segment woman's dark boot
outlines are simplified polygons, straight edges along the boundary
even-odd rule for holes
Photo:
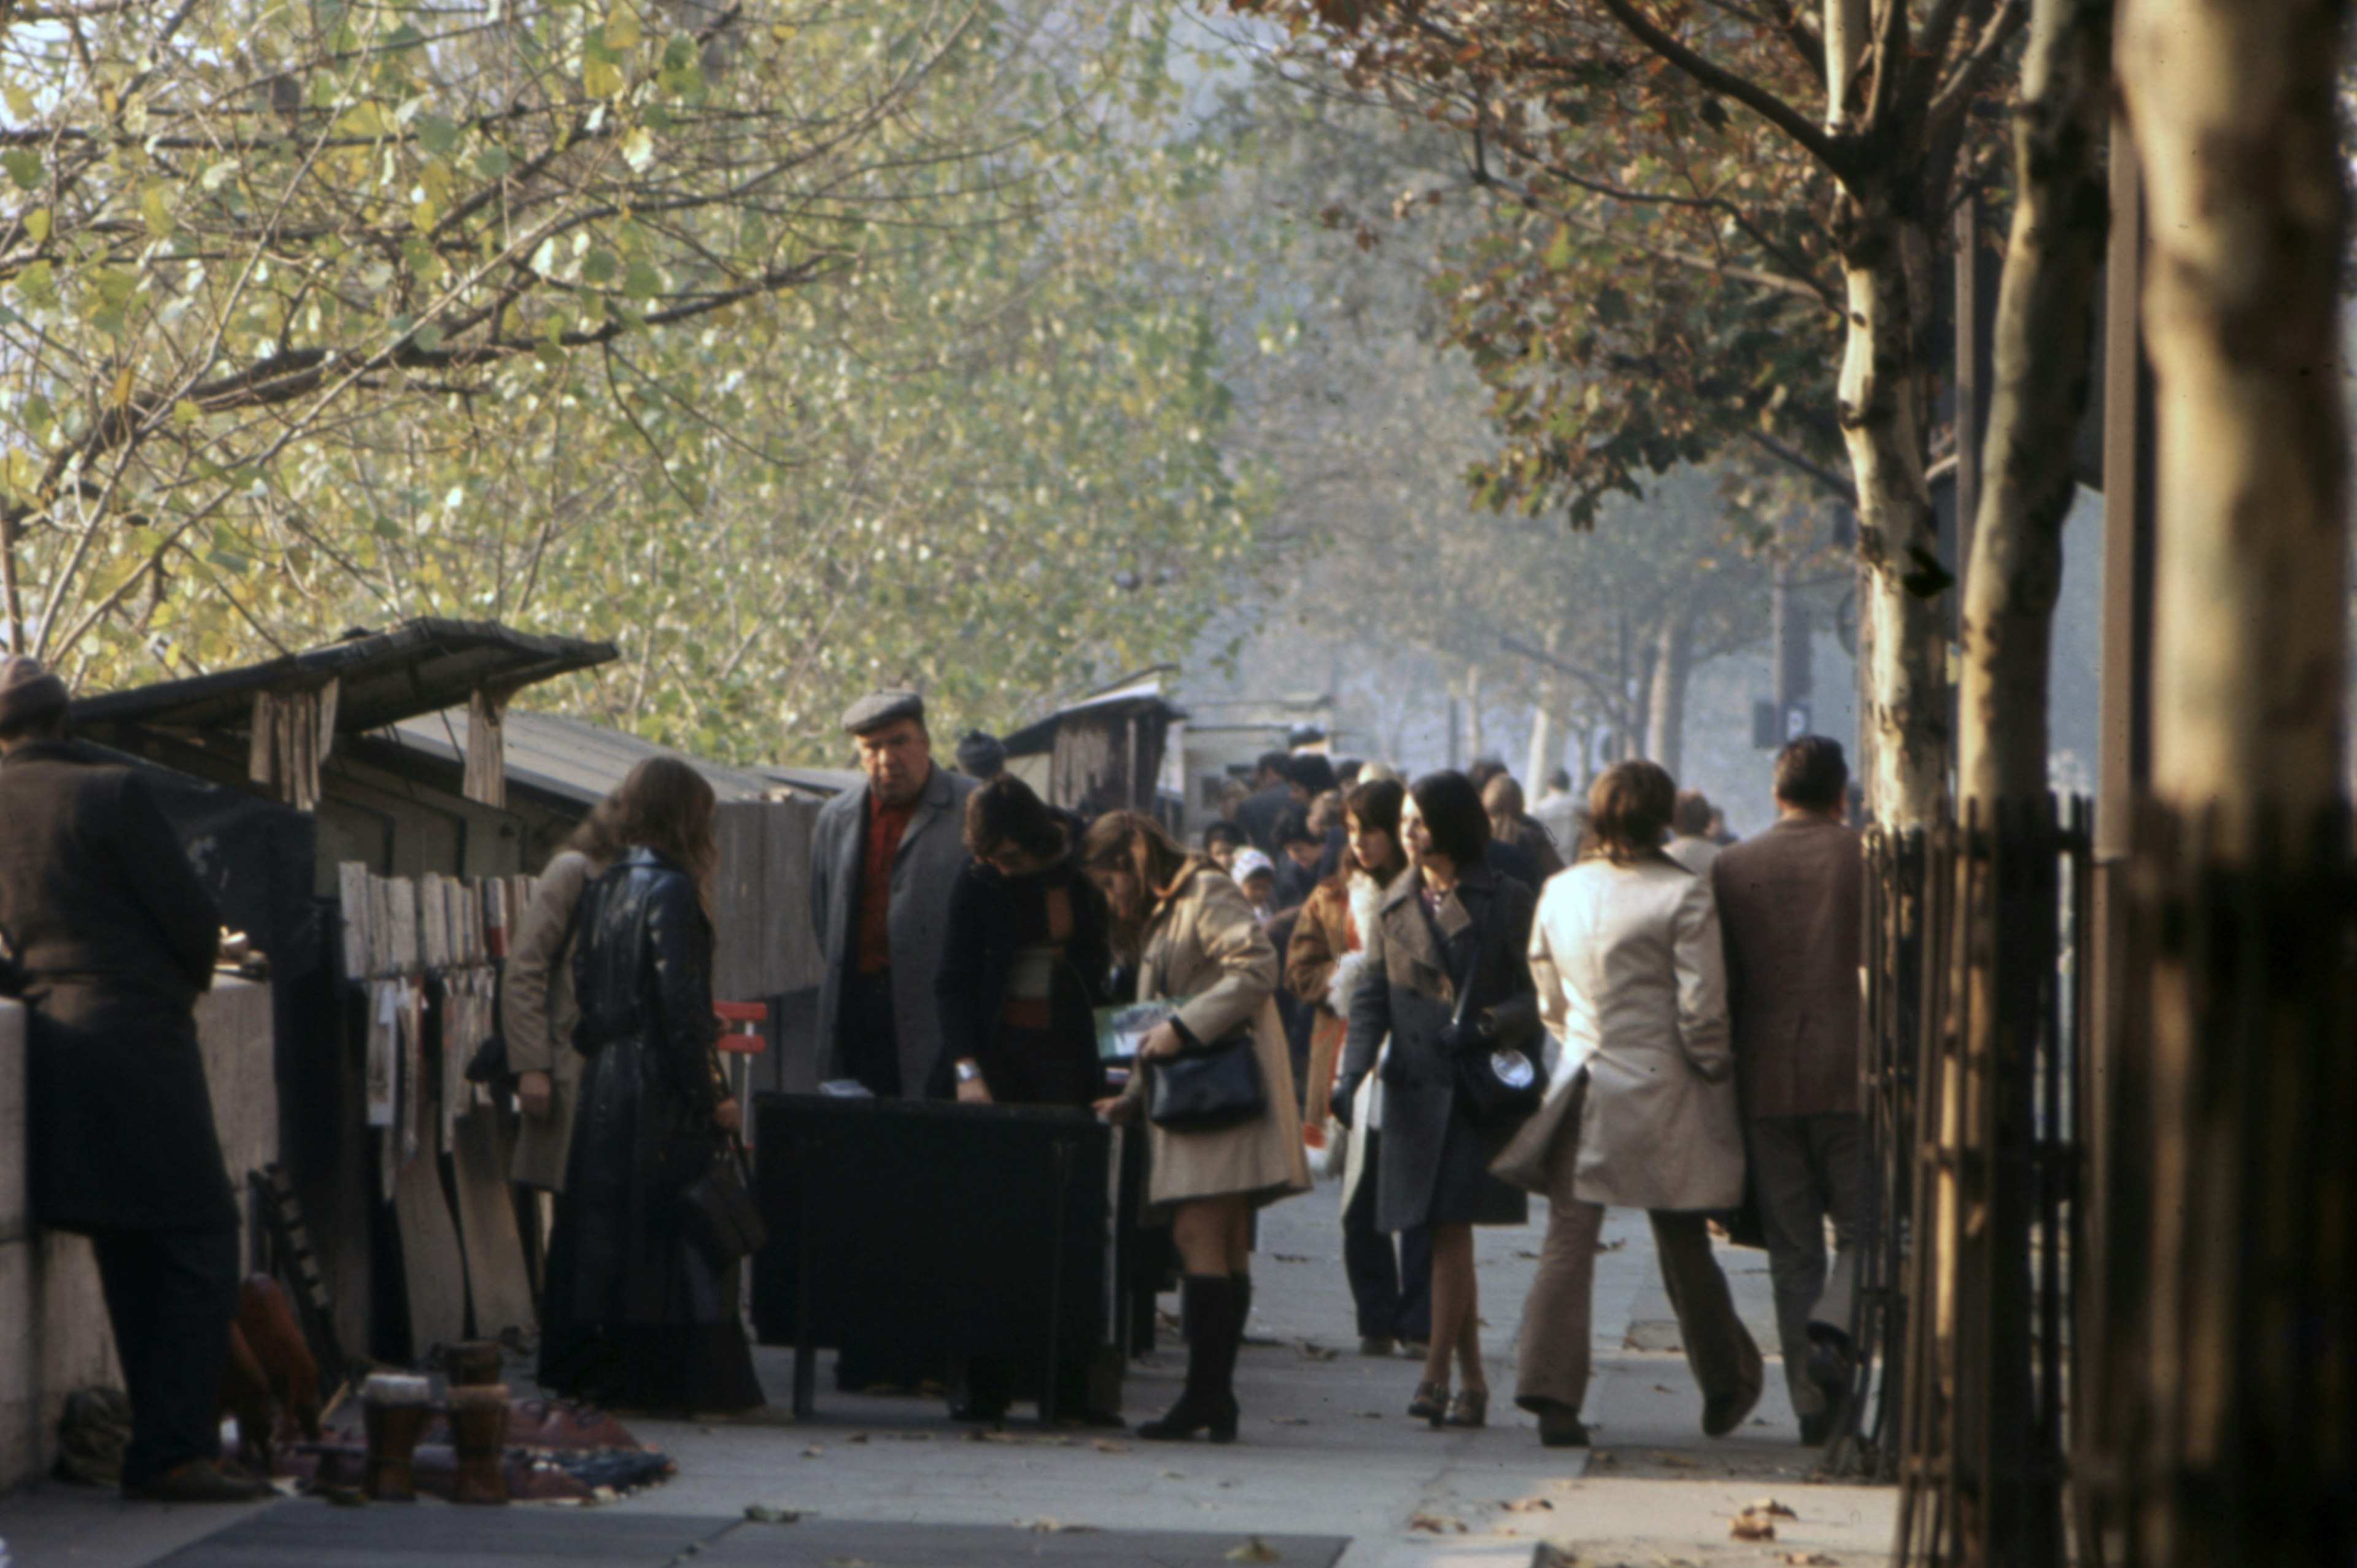
[[[1182,1311],[1189,1349],[1185,1388],[1178,1402],[1159,1420],[1139,1424],[1135,1434],[1149,1441],[1182,1441],[1206,1430],[1213,1442],[1233,1441],[1238,1412],[1232,1391],[1232,1373],[1242,1330],[1238,1292],[1231,1276],[1187,1274],[1182,1278]]]

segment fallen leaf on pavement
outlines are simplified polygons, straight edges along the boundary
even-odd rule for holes
[[[867,1444],[870,1440],[869,1434],[865,1433],[858,1433],[848,1437],[845,1441],[850,1444]]]
[[[1254,1535],[1224,1554],[1227,1561],[1243,1563],[1267,1563],[1282,1562],[1281,1553],[1267,1545],[1261,1537]]]
[[[1730,1525],[1730,1538],[1749,1541],[1769,1541],[1776,1539],[1775,1520],[1779,1518],[1797,1518],[1793,1511],[1771,1498],[1762,1498],[1754,1500],[1733,1517]]]
[[[1607,1241],[1599,1240],[1596,1250],[1599,1252],[1610,1252],[1621,1250],[1626,1245],[1626,1238],[1620,1238]]]
[[[800,1456],[806,1459],[823,1456],[824,1450],[823,1445],[813,1445],[802,1450]]]
[[[1272,1424],[1306,1426],[1311,1423],[1308,1418],[1296,1416],[1270,1417]]]
[[[1383,1413],[1379,1411],[1367,1411],[1359,1412],[1361,1419],[1383,1420]]]
[[[1336,1359],[1339,1352],[1319,1346],[1311,1341],[1304,1341],[1299,1344],[1299,1352],[1304,1358],[1319,1361],[1330,1361]]]
[[[1412,1516],[1407,1525],[1410,1530],[1437,1534],[1467,1532],[1467,1527],[1462,1521],[1451,1517],[1419,1512]]]
[[[1541,1253],[1534,1250],[1518,1249],[1513,1255],[1519,1259],[1536,1260],[1541,1257]]]
[[[1504,1511],[1518,1513],[1553,1510],[1555,1504],[1548,1498],[1541,1495],[1504,1502],[1501,1506]]]
[[[1677,1468],[1699,1468],[1699,1462],[1687,1455],[1669,1451],[1652,1451],[1649,1457],[1656,1463]]]
[[[1275,1262],[1293,1263],[1308,1262],[1313,1261],[1309,1256],[1299,1254],[1275,1253],[1271,1255]]]
[[[1082,1533],[1094,1532],[1098,1528],[1082,1524],[1067,1523],[1050,1517],[1043,1516],[1017,1527],[1037,1533]]]
[[[1131,1451],[1128,1445],[1107,1439],[1101,1438],[1092,1441],[1092,1446],[1097,1452],[1112,1455],[1126,1454]]]
[[[745,1517],[751,1522],[793,1524],[805,1517],[805,1510],[768,1505],[755,1504],[745,1508]]]
[[[1838,1568],[1838,1559],[1822,1552],[1795,1551],[1781,1554],[1775,1561],[1799,1568]]]
[[[932,1434],[926,1432],[910,1432],[899,1434],[900,1441],[916,1442],[931,1441]]]

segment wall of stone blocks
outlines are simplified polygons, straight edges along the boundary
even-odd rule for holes
[[[0,998],[0,1493],[43,1475],[56,1455],[58,1419],[67,1396],[81,1388],[121,1381],[89,1242],[82,1238],[39,1230],[27,1212],[25,1020],[21,1005]],[[227,979],[199,1003],[199,1033],[225,1159],[244,1199],[244,1175],[277,1158],[278,1137],[270,987]]]

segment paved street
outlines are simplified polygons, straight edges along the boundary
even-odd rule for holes
[[[1588,1409],[1598,1445],[1591,1453],[1541,1450],[1531,1420],[1511,1407],[1512,1336],[1542,1226],[1480,1233],[1483,1311],[1494,1391],[1491,1428],[1438,1434],[1403,1415],[1415,1364],[1356,1356],[1331,1184],[1265,1217],[1254,1321],[1238,1377],[1246,1425],[1235,1446],[1146,1444],[1124,1434],[1045,1433],[1023,1419],[984,1439],[947,1421],[939,1401],[837,1395],[822,1377],[819,1415],[810,1423],[632,1422],[635,1434],[678,1460],[671,1483],[593,1512],[519,1507],[490,1516],[437,1504],[340,1511],[305,1498],[238,1513],[125,1509],[110,1498],[50,1486],[0,1508],[0,1530],[21,1568],[316,1564],[322,1568],[452,1568],[543,1561],[643,1568],[686,1563],[927,1568],[935,1563],[1218,1564],[1255,1534],[1287,1564],[1523,1565],[1544,1541],[1581,1564],[1870,1563],[1888,1551],[1895,1492],[1811,1484],[1781,1385],[1763,1254],[1723,1251],[1742,1312],[1770,1358],[1770,1389],[1752,1422],[1727,1441],[1706,1441],[1641,1214],[1613,1212],[1598,1273],[1598,1375]],[[1128,1384],[1132,1420],[1175,1398],[1184,1352],[1170,1344]],[[1727,1521],[1746,1503],[1770,1495],[1795,1511],[1770,1545],[1730,1541]],[[791,1354],[758,1352],[772,1397],[786,1396]],[[796,1524],[748,1522],[752,1504],[801,1513]]]

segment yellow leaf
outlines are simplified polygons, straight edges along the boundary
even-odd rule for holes
[[[119,371],[113,383],[110,399],[112,405],[118,408],[126,406],[131,398],[135,386],[135,380],[133,369],[126,365]]]
[[[45,242],[49,233],[51,222],[50,211],[47,207],[33,209],[26,215],[23,221],[28,238],[37,245]]]
[[[619,50],[635,48],[640,42],[641,33],[639,16],[628,0],[618,0],[609,10],[605,28],[605,41],[609,48]]]
[[[143,219],[151,234],[159,238],[168,236],[176,226],[167,203],[169,188],[164,180],[148,180],[141,188],[140,203]]]
[[[624,79],[620,70],[615,66],[603,60],[590,59],[585,60],[583,73],[584,89],[592,97],[603,98],[615,96],[624,89]]]
[[[176,423],[183,426],[192,426],[199,422],[202,416],[200,406],[192,400],[184,398],[176,402],[173,417]]]

